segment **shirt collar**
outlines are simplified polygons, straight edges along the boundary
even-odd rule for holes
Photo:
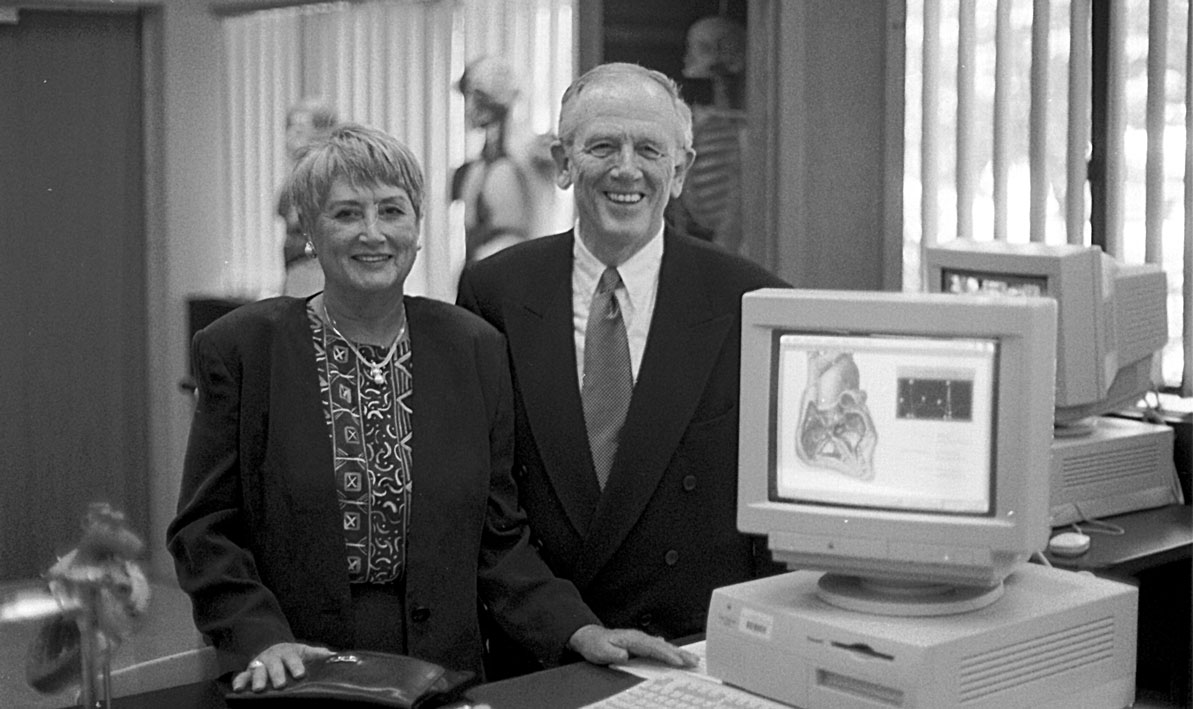
[[[638,308],[651,301],[656,286],[664,248],[663,229],[661,225],[655,235],[640,249],[626,261],[616,268],[624,284],[631,308]],[[594,290],[606,265],[595,257],[580,238],[580,226],[578,222],[575,227],[573,252],[574,268],[581,281]]]

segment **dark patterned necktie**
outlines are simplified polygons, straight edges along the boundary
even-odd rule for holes
[[[615,268],[607,268],[602,274],[590,308],[585,338],[584,378],[581,392],[585,419],[593,461],[599,485],[603,489],[617,451],[619,436],[629,406],[633,385],[630,355],[626,331],[614,290],[623,283]]]

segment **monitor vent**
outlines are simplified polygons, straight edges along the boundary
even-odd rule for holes
[[[1146,356],[1163,347],[1167,340],[1167,323],[1166,301],[1167,295],[1166,276],[1158,268],[1141,266],[1124,267],[1116,281],[1115,306],[1116,311],[1114,317],[1120,366]]]
[[[1067,489],[1107,482],[1119,482],[1137,476],[1149,476],[1154,473],[1156,466],[1154,449],[1147,441],[1121,448],[1093,452],[1064,459],[1062,463],[1062,488]]]
[[[1111,659],[1114,653],[1115,625],[1113,617],[1106,617],[1089,623],[992,650],[963,659],[961,663],[958,690],[959,703],[964,704],[985,700],[993,695]]]
[[[1121,328],[1119,340],[1127,343],[1165,341],[1167,337],[1167,331],[1166,312],[1151,305],[1146,298],[1138,298],[1119,303],[1119,311],[1116,324]]]

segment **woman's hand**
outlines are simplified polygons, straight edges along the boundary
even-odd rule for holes
[[[610,629],[595,625],[586,625],[577,630],[568,641],[569,647],[594,664],[604,665],[625,662],[631,657],[641,657],[653,659],[674,667],[685,668],[695,667],[700,660],[695,654],[672,645],[660,637],[651,636],[635,629]]]
[[[266,687],[267,681],[275,688],[282,688],[287,683],[287,673],[297,679],[302,678],[305,674],[304,662],[333,654],[331,650],[326,648],[295,643],[282,642],[271,646],[257,655],[248,665],[247,669],[234,676],[232,683],[232,690],[238,692],[250,688],[255,692],[263,691]]]

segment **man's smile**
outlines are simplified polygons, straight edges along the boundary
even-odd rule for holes
[[[386,261],[392,258],[387,254],[362,254],[360,255],[353,256],[353,259],[359,261],[367,263],[378,263]]]
[[[630,193],[620,192],[605,192],[606,196],[612,201],[619,204],[636,204],[642,201],[645,197],[641,193],[635,192]]]

